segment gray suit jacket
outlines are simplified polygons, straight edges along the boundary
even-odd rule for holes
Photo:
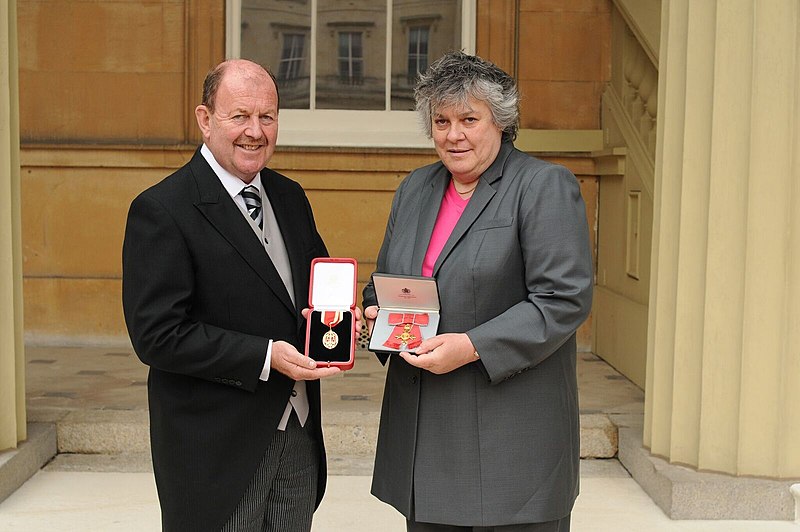
[[[467,332],[482,359],[441,376],[412,367],[397,356],[378,355],[384,363],[389,360],[371,493],[417,521],[469,526],[494,526],[559,519],[570,512],[579,489],[579,429],[575,331],[589,314],[593,284],[592,263],[585,209],[577,180],[567,169],[531,157],[515,149],[511,142],[503,142],[499,155],[481,177],[473,196],[434,266],[441,302],[440,332]],[[440,162],[413,171],[397,189],[377,265],[377,272],[421,276],[422,263],[450,175]],[[364,305],[377,304],[372,284],[364,289]]]

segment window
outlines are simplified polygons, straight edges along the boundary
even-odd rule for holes
[[[425,72],[428,66],[428,45],[429,27],[412,27],[409,31],[408,65],[407,82],[412,85],[416,82],[418,74]]]
[[[228,56],[252,59],[270,68],[277,77],[281,95],[280,140],[282,145],[431,146],[421,131],[414,114],[413,87],[419,72],[425,71],[431,62],[453,48],[474,52],[475,0],[351,0],[347,2],[332,0],[227,0],[227,30]]]
[[[309,70],[304,54],[306,38],[306,33],[297,33],[297,28],[280,28],[276,27],[275,31],[281,35],[282,42],[281,53],[276,74],[280,88],[281,107],[285,109],[307,109],[310,101],[309,88]],[[266,64],[263,60],[258,62]]]
[[[339,68],[339,81],[344,84],[351,85],[361,85],[363,82],[363,58],[361,33],[353,32],[341,32],[339,35],[339,56],[338,60]]]
[[[303,63],[303,54],[305,37],[301,34],[285,33],[283,36],[283,43],[282,52],[277,75],[278,79],[282,82],[286,82],[294,80],[300,77],[301,68]]]

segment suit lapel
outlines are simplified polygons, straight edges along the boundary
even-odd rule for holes
[[[303,287],[308,285],[310,273],[307,268],[307,264],[304,260],[305,256],[304,242],[300,235],[292,230],[292,220],[298,218],[298,209],[305,210],[305,206],[296,203],[293,196],[279,189],[269,170],[264,170],[262,174],[262,184],[268,196],[283,238],[291,269],[295,304],[298,310],[307,306],[309,302],[301,300],[301,296],[306,293]],[[295,311],[299,324],[303,320],[301,312]]]
[[[190,162],[190,166],[198,187],[199,199],[194,205],[250,266],[292,313],[296,312],[283,283],[265,249],[213,171],[198,150]]]
[[[495,160],[484,172],[480,178],[477,186],[469,202],[440,253],[433,268],[433,276],[436,276],[443,263],[466,233],[479,217],[496,192],[494,183],[502,177],[502,171],[506,160],[513,149],[513,143],[509,142],[503,142]]]
[[[424,190],[429,191],[421,201],[420,208],[420,216],[417,227],[417,232],[412,255],[412,275],[421,275],[423,262],[432,234],[444,194],[449,182],[449,171],[442,165],[431,174]]]

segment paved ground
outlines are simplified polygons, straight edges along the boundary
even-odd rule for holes
[[[94,347],[27,347],[26,352],[27,364],[26,387],[29,417],[35,420],[48,413],[86,409],[113,410],[147,410],[146,387],[147,369],[136,357],[130,349]],[[642,414],[643,392],[601,359],[590,353],[578,353],[578,371],[581,413]],[[322,381],[323,407],[326,413],[341,412],[379,412],[385,374],[385,369],[369,351],[357,350],[355,368],[338,376]]]
[[[152,474],[146,473],[45,472],[40,472],[0,505],[0,530],[19,532],[59,531],[90,532],[138,532],[159,530],[159,511]],[[797,532],[800,527],[789,522],[717,521],[670,521],[615,461],[611,459],[601,472],[591,472],[592,466],[585,467],[582,476],[582,490],[573,513],[573,532],[690,532]],[[331,476],[325,499],[315,516],[313,532],[400,532],[405,530],[403,518],[392,509],[369,496],[369,476]]]
[[[159,511],[152,473],[147,471],[147,456],[121,468],[125,472],[109,471],[104,457],[83,457],[74,463],[59,459],[44,468],[0,505],[0,531],[31,532],[59,530],[80,532],[159,531]],[[27,381],[28,413],[32,421],[52,421],[75,411],[92,411],[122,417],[123,411],[146,412],[146,371],[129,349],[77,348],[27,348]],[[670,521],[616,460],[583,460],[581,493],[574,511],[572,530],[576,532],[632,531],[785,532],[800,531],[800,526],[789,522],[739,521]],[[315,517],[313,532],[391,532],[404,530],[404,519],[396,512],[369,495],[369,460],[361,456],[355,465],[333,466],[325,499]],[[601,360],[589,353],[581,353],[578,360],[581,414],[603,413],[621,421],[642,416],[643,394],[639,389]],[[377,415],[381,398],[384,370],[369,353],[359,350],[354,370],[323,382],[324,415],[329,419]],[[332,464],[344,458],[332,456]]]

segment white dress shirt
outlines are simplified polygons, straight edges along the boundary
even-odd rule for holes
[[[268,198],[264,192],[259,171],[251,182],[247,184],[223,168],[216,160],[208,147],[204,143],[201,149],[201,153],[220,180],[223,186],[234,201],[259,238],[271,258],[276,252],[281,256],[286,258],[283,262],[272,259],[286,287],[293,304],[294,300],[293,281],[284,242]],[[284,431],[293,407],[296,412],[301,425],[305,424],[309,409],[305,381],[297,381],[295,385],[278,427]],[[244,199],[241,194],[244,186],[256,186],[260,194],[262,206],[262,228],[250,217]],[[273,339],[269,339],[265,360],[259,379],[266,382],[270,374]]]

